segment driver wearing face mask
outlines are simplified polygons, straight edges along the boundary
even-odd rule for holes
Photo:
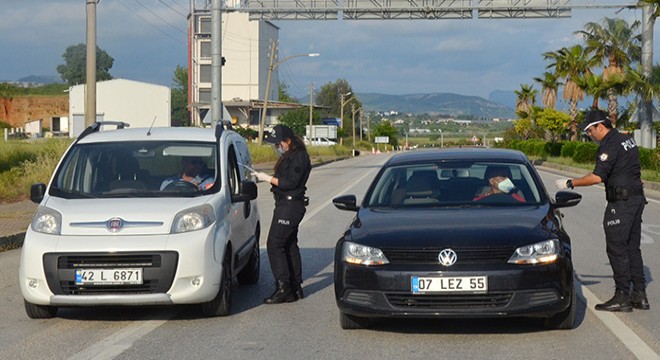
[[[485,176],[489,179],[490,190],[487,192],[477,196],[472,201],[477,201],[494,194],[508,194],[514,199],[520,202],[525,202],[524,198],[519,195],[516,191],[516,187],[510,179],[510,170],[504,166],[500,166],[494,167],[492,166],[487,168]]]

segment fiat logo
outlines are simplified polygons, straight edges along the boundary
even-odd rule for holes
[[[453,250],[449,249],[443,249],[438,255],[438,260],[442,266],[451,266],[456,263],[457,259],[457,255],[456,254]]]
[[[124,225],[124,221],[120,218],[116,217],[107,221],[106,226],[110,232],[116,232],[120,231],[123,227]]]

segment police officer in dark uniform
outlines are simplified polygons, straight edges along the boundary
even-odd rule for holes
[[[275,201],[275,207],[267,242],[267,250],[271,267],[276,283],[276,288],[273,294],[263,301],[267,304],[275,304],[299,300],[304,297],[302,289],[302,271],[300,250],[298,246],[298,231],[299,225],[303,218],[308,200],[305,195],[306,185],[311,169],[311,163],[303,141],[293,133],[291,129],[283,125],[276,125],[273,130],[264,140],[272,144],[280,156],[274,167],[274,176],[259,172],[255,173],[258,179],[270,183]]]
[[[600,110],[593,110],[586,113],[585,121],[579,125],[591,138],[599,144],[595,168],[593,172],[580,178],[572,179],[561,179],[556,181],[557,188],[562,189],[593,185],[604,182],[608,204],[605,210],[603,225],[606,237],[606,250],[613,272],[616,290],[613,298],[606,302],[595,306],[595,310],[608,311],[631,312],[633,308],[646,310],[650,308],[645,291],[646,283],[640,246],[642,215],[646,202],[640,177],[641,171],[638,148],[633,138],[614,129],[605,112]]]

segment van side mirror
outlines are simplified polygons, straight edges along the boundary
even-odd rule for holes
[[[31,186],[30,193],[30,200],[38,204],[42,201],[46,191],[46,185],[42,183],[36,183]]]
[[[239,194],[232,195],[232,202],[241,202],[253,200],[257,198],[258,192],[256,183],[252,181],[241,181],[239,185]]]

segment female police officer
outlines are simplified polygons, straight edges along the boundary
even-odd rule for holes
[[[283,125],[277,125],[269,135],[263,139],[273,145],[280,156],[274,167],[274,177],[260,172],[254,173],[258,179],[270,183],[275,200],[275,207],[267,242],[267,250],[271,267],[276,283],[276,288],[273,294],[263,302],[267,304],[276,304],[286,302],[292,302],[303,298],[301,257],[297,237],[299,225],[305,213],[306,199],[305,195],[306,185],[311,169],[311,163],[303,141],[293,133],[291,129]]]
[[[645,291],[646,283],[640,246],[642,215],[646,202],[640,177],[641,171],[638,148],[631,136],[622,134],[612,127],[606,113],[600,110],[592,110],[587,113],[584,121],[580,126],[593,140],[599,143],[596,165],[593,172],[580,178],[555,180],[558,189],[572,188],[576,186],[587,186],[604,182],[606,189],[606,199],[608,203],[606,208],[603,222],[606,238],[606,250],[612,269],[616,288],[614,297],[604,303],[595,305],[596,310],[607,311],[630,312],[633,308],[646,310],[650,308]]]

